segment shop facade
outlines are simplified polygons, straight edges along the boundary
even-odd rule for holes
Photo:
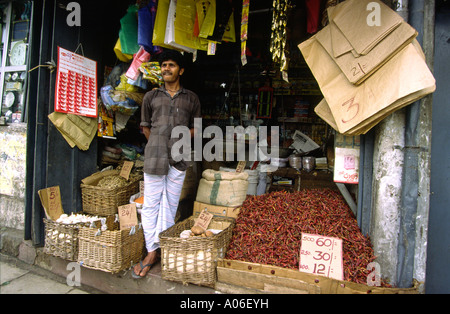
[[[410,287],[413,278],[425,284],[425,291],[448,291],[443,273],[439,271],[450,256],[444,256],[448,246],[445,228],[448,221],[445,211],[447,194],[444,187],[449,174],[438,170],[447,165],[448,153],[440,141],[449,132],[444,119],[447,114],[445,109],[446,89],[442,87],[448,80],[448,73],[445,69],[447,37],[445,19],[448,14],[448,4],[438,1],[408,1],[398,10],[419,33],[419,40],[436,79],[437,89],[435,93],[391,115],[360,138],[360,179],[358,185],[347,185],[357,198],[354,209],[361,231],[370,236],[382,268],[382,274],[398,287]],[[19,169],[7,173],[2,181],[1,204],[3,212],[16,217],[4,220],[5,226],[24,230],[24,237],[38,247],[44,244],[44,213],[37,191],[47,187],[60,185],[63,206],[66,212],[79,212],[82,208],[80,181],[99,169],[105,139],[95,137],[87,150],[71,148],[47,116],[54,111],[55,101],[56,70],[59,46],[97,61],[98,90],[107,78],[103,69],[118,64],[113,48],[116,43],[121,20],[131,3],[112,1],[107,4],[90,1],[78,1],[80,17],[76,15],[77,9],[68,5],[70,1],[28,1],[30,16],[18,20],[28,20],[28,37],[19,39],[27,43],[26,62],[19,65],[9,64],[8,51],[20,40],[11,37],[3,47],[2,70],[3,101],[7,92],[18,94],[8,82],[13,82],[12,75],[16,73],[27,95],[13,105],[18,107],[10,111],[21,112],[21,116],[6,114],[8,107],[2,103],[2,116],[11,116],[1,128],[2,140],[8,148],[4,149],[3,156],[9,156],[8,164],[4,163],[3,169]],[[327,138],[324,134],[333,133],[332,129],[321,121],[302,117],[303,102],[294,96],[302,96],[314,105],[321,99],[313,82],[308,95],[283,95],[290,87],[284,89],[285,79],[270,77],[267,73],[277,69],[261,67],[271,54],[258,56],[259,51],[268,52],[272,1],[263,1],[253,10],[251,1],[249,20],[249,44],[248,64],[242,66],[239,49],[231,43],[218,44],[217,55],[198,54],[198,60],[189,64],[188,71],[193,71],[186,85],[201,95],[204,126],[210,124],[226,125],[232,117],[238,120],[241,114],[240,97],[251,106],[259,96],[258,91],[270,80],[277,103],[272,109],[271,123],[282,128],[281,144],[299,128],[318,142]],[[19,1],[4,2],[4,15],[10,19],[3,25],[17,25],[11,21],[14,5],[23,15],[28,6]],[[241,1],[232,1],[237,29],[240,24]],[[297,10],[295,27],[304,27],[307,13]],[[228,106],[226,119],[218,117],[224,103]],[[258,22],[259,32],[252,28],[252,19]],[[266,75],[254,80],[255,74],[265,71]],[[292,66],[292,70],[300,72],[305,68]],[[3,35],[12,33],[9,28],[3,28]],[[290,82],[296,82],[295,75],[290,75]]]

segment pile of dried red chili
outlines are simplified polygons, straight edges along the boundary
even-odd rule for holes
[[[258,196],[249,196],[244,202],[236,222],[231,241],[225,258],[230,259],[298,269],[301,240],[301,232],[341,238],[343,241],[343,258],[344,280],[365,284],[370,271],[366,269],[368,263],[372,262],[375,258],[370,240],[361,233],[354,216],[340,193],[329,189],[312,189],[292,193],[284,191],[273,192]]]

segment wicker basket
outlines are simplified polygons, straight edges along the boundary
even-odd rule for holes
[[[45,226],[45,238],[44,253],[63,258],[63,259],[71,261],[76,261],[78,256],[78,233],[80,228],[85,227],[89,227],[91,223],[85,223],[67,224],[56,222],[46,218],[43,219]],[[113,228],[116,224],[118,227],[118,222],[115,222],[115,215],[112,216],[104,217],[104,222],[108,228]],[[97,228],[101,227],[102,222],[100,220],[95,222]]]
[[[71,261],[76,261],[78,253],[78,231],[80,227],[89,225],[86,223],[68,224],[64,224],[52,221],[52,220],[44,218],[45,230],[45,238],[44,253],[63,258],[63,259]]]
[[[214,217],[210,223],[209,228],[223,230],[218,234],[208,237],[180,238],[180,233],[185,230],[189,229],[195,224],[195,219],[192,215],[190,218],[178,223],[164,231],[160,233],[161,261],[161,274],[163,279],[168,280],[181,282],[184,284],[191,283],[204,286],[214,287],[216,280],[216,263],[218,258],[223,258],[232,235],[232,231],[235,223],[233,218],[223,217]]]
[[[110,170],[108,171],[98,172],[82,180],[81,186],[83,211],[94,215],[107,216],[116,214],[118,210],[118,207],[129,203],[130,196],[139,192],[139,182],[142,178],[142,175],[130,175],[129,184],[125,186],[121,187],[108,189],[108,188],[96,186],[103,177],[110,175],[117,175],[121,172],[117,170]]]
[[[129,268],[141,260],[143,254],[144,242],[143,228],[139,225],[134,228],[134,234],[131,228],[122,230],[115,226],[114,230],[101,231],[98,229],[86,227],[80,228],[78,236],[79,240],[79,251],[77,260],[83,267],[101,270],[107,272],[116,273]]]

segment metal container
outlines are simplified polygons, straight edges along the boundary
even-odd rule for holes
[[[292,156],[289,156],[289,163],[290,167],[294,168],[298,170],[302,169],[302,157],[294,155],[290,155]]]
[[[271,158],[270,165],[278,167],[286,167],[288,160],[288,158]]]
[[[302,157],[302,161],[303,169],[309,172],[315,169],[315,157],[309,156],[304,156],[306,157]]]

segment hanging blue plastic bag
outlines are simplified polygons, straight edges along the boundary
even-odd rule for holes
[[[147,5],[139,9],[138,14],[138,44],[144,47],[146,51],[152,54],[156,54],[162,51],[159,46],[154,46],[152,42],[153,33],[155,20],[156,16],[156,0],[150,0]]]

